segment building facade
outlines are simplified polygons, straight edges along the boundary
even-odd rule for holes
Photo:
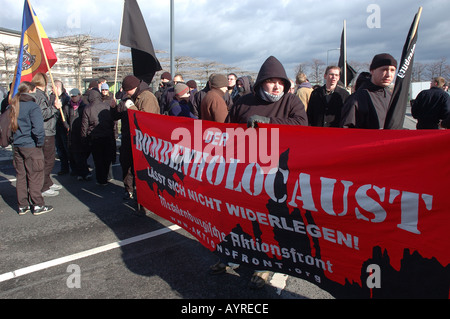
[[[50,38],[53,49],[58,59],[57,63],[52,67],[51,72],[53,79],[62,81],[67,89],[76,88],[83,89],[83,78],[92,78],[92,38],[88,35],[78,35],[59,38]],[[14,76],[21,37],[21,32],[4,28],[0,28],[0,85],[7,89],[12,81]]]

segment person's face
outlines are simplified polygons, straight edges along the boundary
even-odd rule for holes
[[[108,96],[109,94],[109,90],[105,89],[104,89],[101,91],[103,96]]]
[[[71,96],[71,100],[75,103],[78,103],[79,99],[80,101],[81,95],[77,95],[75,96]]]
[[[134,88],[134,89],[126,91],[124,91],[128,94],[127,95],[131,97],[132,96],[133,96],[137,89],[138,88]]]
[[[178,82],[183,82],[183,79],[181,77],[177,76],[175,76],[174,78],[174,82],[175,86]]]
[[[371,71],[370,71],[372,76],[371,77],[372,83],[378,86],[385,87],[389,86],[392,82],[395,76],[396,68],[397,67],[391,66],[383,66]]]
[[[228,78],[228,87],[234,87],[236,83],[236,79],[233,75],[229,75]]]
[[[183,95],[179,97],[179,100],[189,101],[190,97],[190,92],[188,92]]]
[[[263,82],[262,87],[267,93],[274,95],[279,95],[283,93],[284,91],[284,85],[285,87],[284,81],[280,78],[272,78]]]
[[[340,78],[340,71],[337,69],[329,69],[326,75],[325,74],[326,85],[328,88],[335,87],[337,84]]]
[[[57,85],[53,86],[55,87],[52,86],[52,90],[53,94],[57,95],[55,96],[60,96],[60,95],[62,91],[61,87]]]

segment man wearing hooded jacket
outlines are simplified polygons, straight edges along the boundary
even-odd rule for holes
[[[307,117],[304,106],[298,97],[290,93],[291,82],[287,76],[284,68],[280,61],[272,56],[265,61],[261,67],[254,85],[254,92],[241,97],[231,109],[227,118],[226,122],[233,123],[246,123],[250,126],[254,126],[258,122],[262,123],[296,125],[308,125]]]
[[[241,97],[231,109],[227,118],[226,122],[233,123],[247,123],[247,127],[255,127],[259,123],[263,123],[293,125],[308,125],[308,120],[304,105],[298,97],[288,92],[291,86],[290,80],[287,76],[284,68],[278,59],[271,55],[262,65],[254,85],[254,92]],[[268,280],[269,275],[269,271],[255,271],[248,285],[252,288],[262,288]],[[211,273],[219,273],[224,271],[226,267],[222,260],[211,267]]]

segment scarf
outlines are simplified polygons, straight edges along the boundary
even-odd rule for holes
[[[278,101],[284,96],[284,92],[278,95],[274,95],[267,92],[266,92],[261,86],[259,90],[260,91],[260,95],[264,101],[273,103]]]

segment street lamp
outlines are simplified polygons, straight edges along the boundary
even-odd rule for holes
[[[335,48],[337,49],[331,49],[327,50],[327,68],[329,65],[329,52],[331,51],[340,50],[340,48]]]
[[[174,12],[175,8],[174,7],[174,0],[171,0],[170,3],[170,71],[172,76],[174,76],[174,35],[175,31]]]

